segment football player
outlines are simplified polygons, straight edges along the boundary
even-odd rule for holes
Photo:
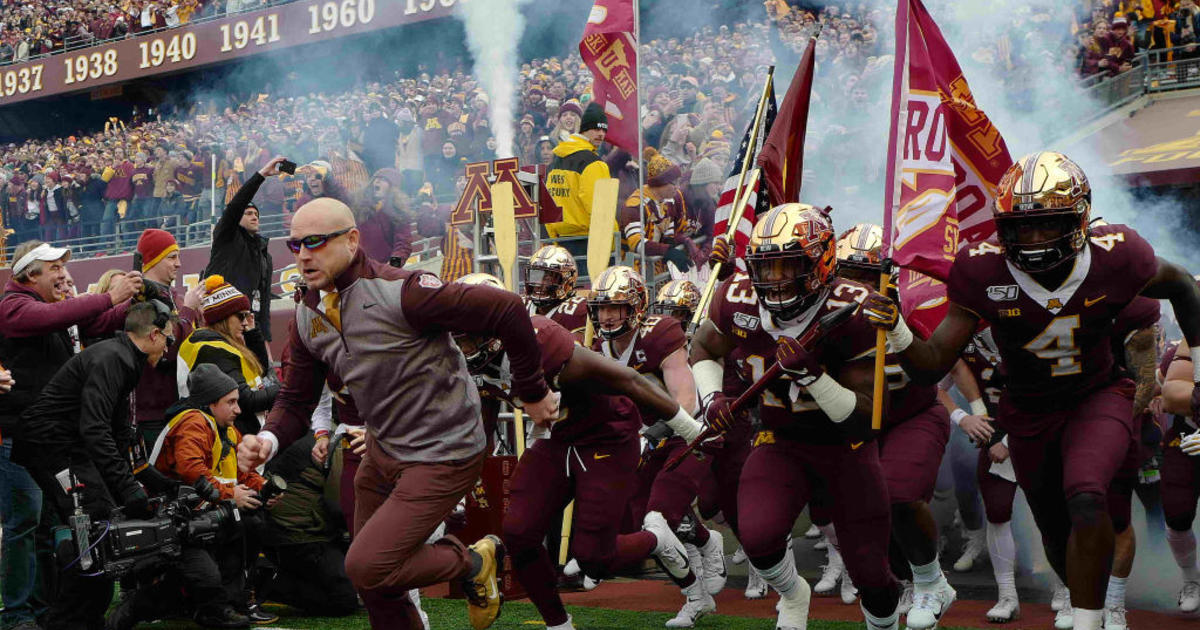
[[[833,521],[843,548],[853,550],[844,557],[850,575],[862,594],[861,605],[870,628],[896,628],[900,586],[888,568],[889,504],[878,448],[868,429],[872,408],[874,333],[861,311],[808,349],[797,341],[821,316],[869,296],[866,286],[836,278],[835,236],[827,212],[802,203],[778,205],[759,219],[753,230],[745,259],[750,276],[736,274],[717,288],[707,318],[694,337],[690,356],[709,425],[720,430],[734,423],[729,398],[722,391],[724,373],[720,361],[740,351],[749,382],[757,381],[773,363],[780,363],[785,375],[764,389],[758,400],[764,430],[757,434],[740,478],[738,533],[752,566],[781,596],[777,625],[780,630],[806,628],[810,588],[796,572],[794,556],[786,551],[789,533],[816,486],[824,486],[833,500]]]
[[[560,324],[575,336],[577,341],[582,342],[587,318],[586,299],[575,294],[578,275],[577,265],[571,254],[561,246],[549,244],[538,249],[529,260],[524,272],[524,297],[530,315],[543,315]]]
[[[1110,337],[1114,318],[1138,295],[1170,300],[1189,344],[1200,344],[1200,293],[1186,270],[1155,256],[1153,248],[1128,226],[1114,225],[1089,228],[1091,189],[1079,166],[1059,153],[1043,152],[1025,156],[1004,173],[993,208],[997,237],[958,251],[950,273],[948,314],[928,340],[915,339],[892,300],[873,294],[864,306],[872,323],[886,330],[892,348],[903,355],[906,373],[915,378],[939,380],[953,365],[982,320],[988,321],[1009,377],[996,414],[999,424],[1008,431],[1010,456],[1041,533],[1049,562],[1068,585],[1075,608],[1074,627],[1079,630],[1095,630],[1101,626],[1106,586],[1113,557],[1114,529],[1106,504],[1107,489],[1126,456],[1132,429],[1132,382],[1114,377]]]
[[[611,359],[663,384],[681,408],[694,412],[698,404],[695,384],[688,362],[686,337],[678,319],[662,315],[647,316],[648,292],[642,277],[631,267],[615,266],[607,268],[593,283],[587,309],[598,334],[593,349]],[[660,422],[644,428],[643,435],[653,449],[643,460],[639,476],[651,481],[642,531],[621,536],[618,545],[640,547],[648,552],[652,547],[651,519],[664,518],[672,531],[677,530],[699,492],[701,482],[709,472],[709,461],[687,456],[675,470],[662,470],[666,461],[688,447],[688,443]],[[722,536],[694,519],[693,539],[702,559],[700,563],[690,570],[678,583],[687,600],[677,616],[666,623],[667,627],[693,627],[698,618],[716,609],[712,596],[720,592],[726,580]]]
[[[586,575],[604,577],[611,567],[630,561],[620,555],[617,543],[618,520],[612,517],[622,509],[633,491],[639,454],[637,432],[641,420],[640,409],[665,420],[670,429],[689,441],[699,435],[703,426],[663,390],[631,369],[579,346],[565,328],[542,315],[532,317],[543,360],[543,374],[562,395],[560,419],[544,429],[549,436],[535,441],[523,454],[511,479],[511,495],[503,523],[503,540],[511,556],[514,572],[550,630],[569,630],[574,628],[557,592],[555,571],[543,541],[555,516],[574,498],[575,502],[572,553]],[[507,357],[499,340],[460,336],[455,338],[467,360],[468,368],[493,395],[510,400]],[[688,561],[683,546],[661,516],[647,520],[651,549],[640,558],[654,554],[673,578],[680,579],[688,573]],[[478,273],[462,277],[457,282],[503,287],[495,277]]]
[[[913,630],[926,630],[933,627],[954,601],[956,594],[943,575],[938,558],[938,530],[930,506],[938,471],[950,434],[950,419],[946,408],[938,401],[936,385],[920,385],[911,382],[895,356],[889,355],[886,368],[890,405],[877,440],[880,464],[883,470],[891,505],[892,538],[909,567],[900,562],[895,571],[907,578],[908,569],[912,569],[913,601],[906,617],[906,625]],[[839,277],[865,284],[877,284],[882,270],[881,251],[883,231],[878,225],[858,224],[842,235],[837,242]]]
[[[651,314],[669,316],[680,322],[686,331],[701,300],[700,290],[691,281],[684,279],[677,279],[662,285],[651,308]]]
[[[1197,390],[1189,375],[1194,368],[1192,357],[1196,350],[1180,343],[1165,352],[1158,368],[1165,374],[1162,388],[1163,410],[1173,415],[1173,422],[1164,440],[1163,460],[1161,473],[1163,505],[1167,527],[1167,540],[1173,556],[1182,573],[1183,583],[1178,599],[1179,610],[1190,613],[1200,610],[1200,568],[1197,564],[1196,540],[1192,529],[1200,492],[1200,426],[1190,401]]]

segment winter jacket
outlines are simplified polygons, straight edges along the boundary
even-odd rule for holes
[[[265,483],[265,479],[253,471],[241,472],[237,468],[236,451],[242,435],[233,426],[225,427],[219,434],[216,422],[206,411],[196,407],[188,400],[184,398],[166,412],[172,416],[150,455],[150,462],[161,472],[190,486],[203,477],[219,490],[221,500],[234,499],[234,485],[242,484],[259,491]]]
[[[266,342],[271,340],[270,322],[271,282],[273,275],[273,261],[268,249],[268,238],[251,233],[239,225],[248,205],[265,179],[256,172],[241,187],[225,208],[214,230],[209,262],[202,277],[219,273],[231,284],[250,299],[256,318],[256,323]]]
[[[594,146],[583,136],[575,134],[555,147],[547,178],[549,192],[563,212],[563,222],[545,225],[550,237],[587,235],[589,230],[594,187],[597,180],[610,178],[609,168],[599,157]]]
[[[136,386],[147,363],[147,355],[138,348],[126,333],[114,338],[94,344],[66,362],[43,389],[36,402],[22,414],[13,452],[13,460],[21,464],[55,471],[69,465],[94,466],[109,493],[121,503],[141,491],[127,457],[136,439],[130,419],[129,396]]]
[[[263,374],[255,370],[237,348],[225,341],[221,335],[212,329],[202,328],[193,332],[181,345],[179,351],[179,360],[183,361],[189,373],[199,364],[212,363],[238,384],[240,413],[234,424],[243,433],[257,433],[260,426],[257,414],[269,411],[279,389],[278,382],[271,373]]]

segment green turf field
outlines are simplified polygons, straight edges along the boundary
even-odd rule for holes
[[[577,630],[599,630],[662,629],[665,621],[672,617],[671,614],[568,606]],[[302,630],[359,630],[368,628],[365,612],[348,618],[319,618],[298,616],[298,611],[283,607],[267,606],[271,611],[280,615],[280,620],[269,627]],[[464,600],[424,599],[423,607],[429,615],[432,630],[469,630]],[[525,601],[505,604],[501,617],[493,627],[499,630],[519,630],[544,626],[534,607]],[[756,619],[718,615],[711,615],[702,619],[697,625],[697,630],[773,630],[774,619]],[[861,630],[862,623],[809,620],[809,630]],[[155,630],[198,628],[193,623],[172,621],[138,626]]]

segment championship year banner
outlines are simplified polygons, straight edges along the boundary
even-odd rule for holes
[[[150,76],[190,69],[286,48],[399,26],[451,15],[454,5],[465,0],[308,0],[239,14],[132,37],[98,46],[78,49],[16,64],[0,67],[0,106],[48,96],[88,90]]]

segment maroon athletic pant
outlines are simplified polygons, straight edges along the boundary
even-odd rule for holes
[[[946,408],[938,401],[925,410],[885,429],[878,439],[881,466],[883,470],[891,504],[905,504],[920,501],[931,502],[939,469],[950,434],[950,419]]]
[[[512,559],[514,572],[548,626],[566,622],[567,615],[557,591],[554,566],[543,543],[549,529],[550,524],[571,500],[575,500],[571,551],[585,575],[597,578],[605,577],[616,560],[619,518],[634,489],[639,452],[637,439],[633,438],[618,444],[578,447],[548,439],[537,440],[522,456],[511,480],[510,501],[503,520],[503,539]]]
[[[366,455],[360,465],[355,481],[356,498],[354,539],[346,555],[346,573],[364,600],[372,629],[416,630],[423,626],[419,614],[406,591],[468,576],[471,565],[468,548],[449,535],[431,545],[424,543],[480,476],[485,452],[467,461],[439,463],[399,462],[383,452],[373,439],[368,437]]]
[[[1182,437],[1194,432],[1193,428],[1181,419],[1177,417],[1171,430],[1164,439],[1163,460],[1161,471],[1163,509],[1167,526],[1176,531],[1187,531],[1191,529],[1196,515],[1197,503],[1200,498],[1200,457],[1190,456],[1179,448]]]
[[[1009,522],[1012,518],[1013,504],[1018,485],[990,472],[992,463],[986,448],[981,447],[977,467],[977,480],[984,505],[988,522],[998,524]]]
[[[742,470],[739,493],[739,537],[750,560],[758,569],[767,569],[773,560],[786,552],[786,543],[796,519],[811,497],[815,486],[824,486],[833,500],[830,506],[842,556],[852,579],[862,594],[864,606],[874,614],[886,614],[894,609],[899,597],[899,585],[888,567],[888,547],[890,536],[890,505],[876,443],[866,443],[854,448],[847,444],[821,445],[776,438],[769,432],[761,432]]]

